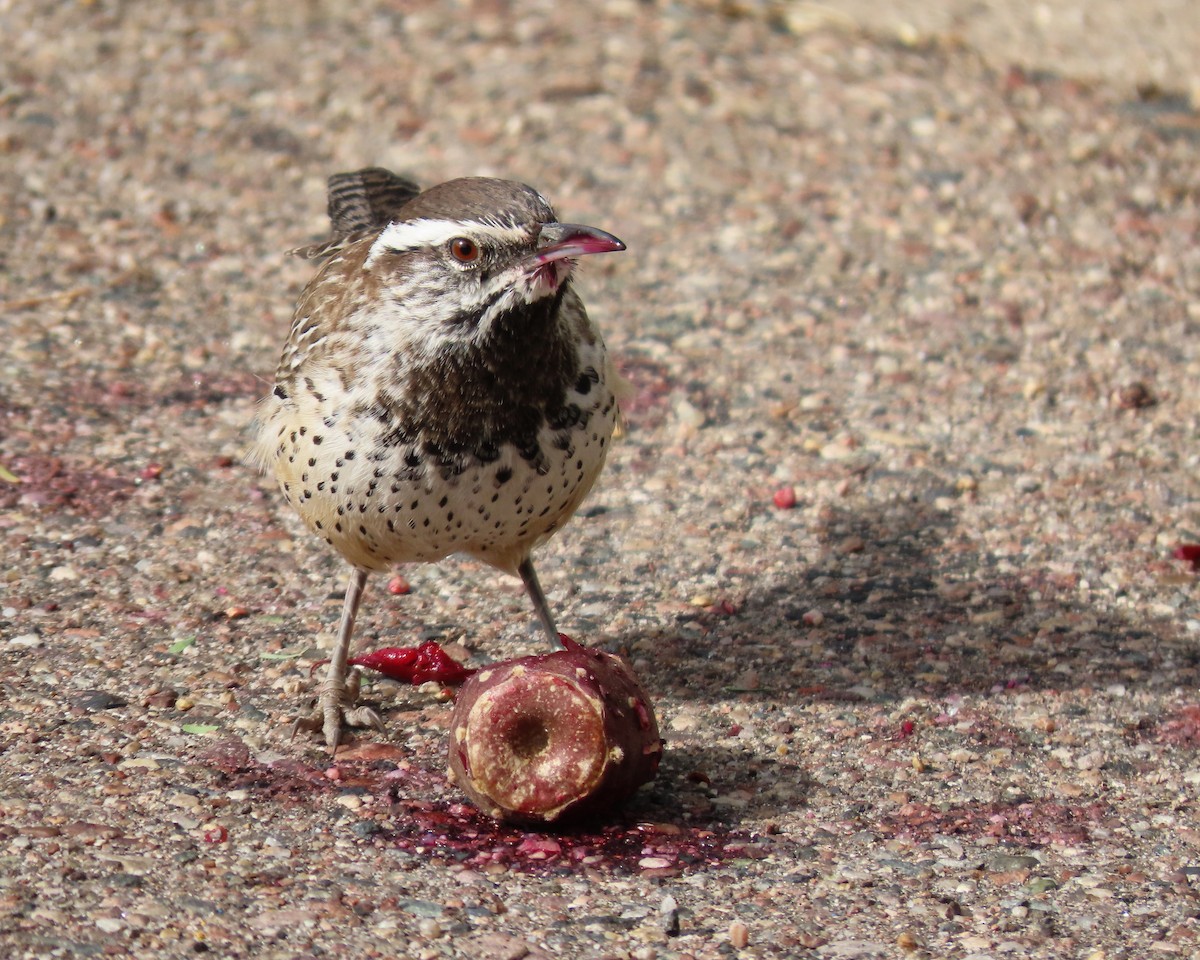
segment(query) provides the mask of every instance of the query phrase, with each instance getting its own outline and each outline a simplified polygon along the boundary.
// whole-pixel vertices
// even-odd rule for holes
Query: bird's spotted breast
[[[397,432],[368,411],[328,415],[305,426],[280,431],[276,467],[287,498],[309,525],[355,565],[365,569],[383,569],[400,562],[437,560],[457,551],[475,555],[502,569],[513,570],[529,550],[569,518],[592,486],[603,465],[618,412],[611,393],[592,384],[586,396],[571,392],[572,405],[580,409],[579,421],[567,431],[544,420],[532,438],[537,456],[508,441],[475,452],[461,449],[452,455],[418,431],[401,443],[388,442]]]
[[[571,338],[546,337],[522,351],[506,340],[502,324],[488,350],[451,349],[422,363],[400,355],[377,367],[376,376],[351,378],[309,362],[306,375],[281,373],[280,389],[267,401],[274,404],[272,449],[262,453],[273,464],[286,497],[310,527],[359,568],[381,570],[401,562],[437,560],[456,552],[472,554],[508,571],[572,515],[601,472],[618,414],[602,342],[591,333],[584,309],[567,285],[544,322],[568,320]]]

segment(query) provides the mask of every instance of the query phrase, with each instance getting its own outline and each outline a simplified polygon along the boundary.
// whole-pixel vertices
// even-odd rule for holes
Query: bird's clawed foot
[[[345,683],[337,683],[328,678],[322,685],[321,692],[315,705],[307,716],[298,717],[292,725],[291,734],[293,738],[299,730],[322,733],[331,753],[335,753],[341,741],[344,727],[370,727],[381,733],[385,732],[383,721],[375,710],[365,706],[355,706],[358,697],[360,684],[360,672],[352,669],[348,674]]]

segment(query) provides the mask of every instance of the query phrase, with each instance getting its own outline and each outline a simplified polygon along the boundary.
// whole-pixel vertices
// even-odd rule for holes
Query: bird
[[[376,711],[356,704],[360,676],[347,668],[356,619],[369,575],[399,566],[465,554],[521,579],[549,644],[561,648],[555,620],[530,555],[573,515],[599,477],[620,418],[619,401],[626,388],[573,283],[576,262],[583,256],[625,250],[622,240],[596,227],[559,221],[550,203],[531,185],[492,177],[463,177],[426,188],[383,168],[371,167],[328,178],[329,239],[291,252],[321,263],[297,303],[271,391],[255,413],[252,458],[278,482],[285,500],[350,566],[343,608],[326,676],[313,711],[296,719],[291,729],[320,733],[335,755],[347,727],[385,728]]]

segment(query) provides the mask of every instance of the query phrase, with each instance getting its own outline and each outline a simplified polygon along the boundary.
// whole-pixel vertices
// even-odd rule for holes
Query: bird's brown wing
[[[356,171],[335,174],[328,179],[328,213],[331,223],[331,236],[327,241],[288,251],[292,255],[308,259],[323,259],[352,242],[383,229],[398,216],[401,208],[420,193],[420,187],[411,180],[380,167],[371,167]]]
[[[332,175],[328,181],[328,212],[334,234],[348,234],[367,229],[381,229],[394,220],[403,206],[420,193],[420,187],[411,180],[379,167],[373,167],[351,172]]]

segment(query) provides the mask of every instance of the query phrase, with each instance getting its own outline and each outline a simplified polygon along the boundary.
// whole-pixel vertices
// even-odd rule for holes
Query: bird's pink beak
[[[539,236],[537,248],[533,256],[533,262],[539,266],[553,262],[591,254],[622,251],[626,245],[616,237],[604,231],[585,225],[565,223],[547,223],[542,226]]]

